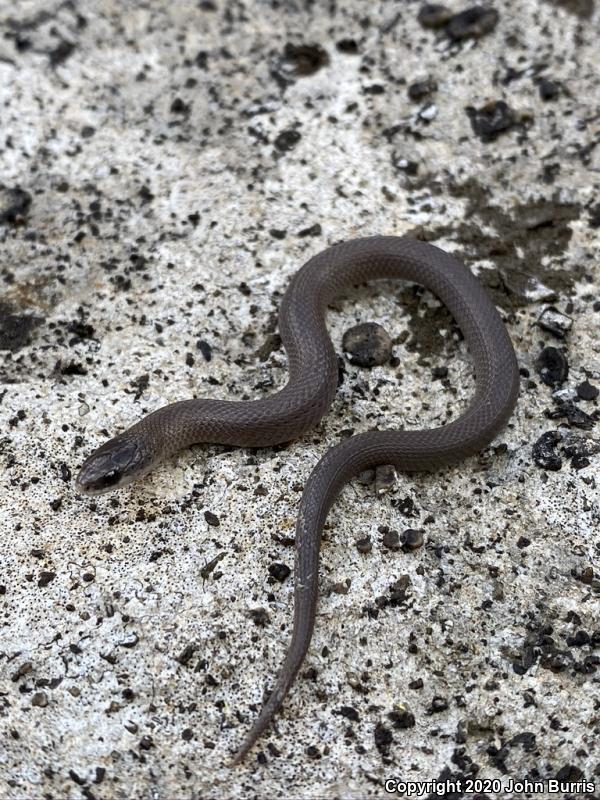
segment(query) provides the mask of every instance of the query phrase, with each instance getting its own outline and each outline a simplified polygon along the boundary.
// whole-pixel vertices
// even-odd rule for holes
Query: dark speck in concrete
[[[300,132],[294,128],[289,128],[280,132],[275,139],[274,143],[277,150],[282,153],[290,151],[297,145],[301,138]]]
[[[32,202],[32,198],[30,193],[18,187],[8,188],[0,185],[0,225],[4,224],[21,225],[25,223],[26,217]]]
[[[6,305],[0,303],[0,350],[8,350],[16,352],[32,342],[33,333],[40,325],[44,323],[44,318],[28,313],[24,314],[12,313]]]
[[[492,7],[488,6],[481,6],[477,5],[458,13],[450,18],[444,30],[450,38],[457,41],[469,38],[479,38],[493,31],[497,24],[499,19],[498,11]]]
[[[491,101],[478,109],[471,106],[466,107],[466,112],[469,117],[473,131],[483,142],[488,143],[493,142],[502,133],[511,129],[516,121],[516,116],[514,112],[504,100]]]

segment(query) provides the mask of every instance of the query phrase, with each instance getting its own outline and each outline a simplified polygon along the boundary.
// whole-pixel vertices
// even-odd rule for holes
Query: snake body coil
[[[518,392],[518,370],[514,352],[502,320],[484,289],[460,261],[432,245],[406,238],[378,236],[354,240],[331,247],[310,259],[294,276],[280,305],[279,328],[289,361],[289,382],[281,391],[264,399],[247,402],[194,399],[173,403],[152,413],[95,451],[84,463],[76,481],[83,493],[94,494],[122,486],[146,473],[162,459],[194,443],[215,443],[253,447],[267,446],[293,439],[313,427],[327,411],[336,392],[338,368],[335,352],[325,326],[326,305],[346,287],[375,279],[398,278],[425,285],[446,305],[462,331],[475,365],[475,394],[467,410],[452,423],[428,430],[406,431],[373,431],[350,437],[326,452],[310,475],[301,499],[296,530],[294,618],[292,640],[272,693],[234,758],[241,760],[277,713],[300,667],[310,643],[316,615],[320,537],[328,511],[343,485],[360,471],[382,464],[392,464],[404,471],[432,470],[482,450],[503,427],[514,409]]]

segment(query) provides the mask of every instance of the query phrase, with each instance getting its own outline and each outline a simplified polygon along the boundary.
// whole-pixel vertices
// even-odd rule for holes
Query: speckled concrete
[[[0,798],[385,798],[384,780],[547,779],[594,783],[563,797],[600,797],[598,672],[600,636],[597,398],[586,399],[600,383],[598,13],[592,0],[494,2],[498,17],[480,39],[423,27],[417,3],[232,2],[0,1],[0,455],[3,471],[0,498]],[[290,276],[309,255],[338,240],[367,234],[411,232],[461,254],[491,290],[514,342],[524,378],[518,407],[506,431],[480,456],[436,475],[404,477],[384,496],[360,481],[348,486],[329,517],[322,550],[321,601],[311,652],[276,724],[241,768],[227,767],[281,661],[291,626],[294,518],[303,484],[320,455],[349,429],[440,424],[465,408],[472,386],[470,360],[452,321],[431,295],[402,284],[358,288],[332,309],[328,320],[339,353],[344,330],[360,322],[378,321],[395,340],[392,363],[367,369],[348,363],[332,410],[316,430],[286,447],[254,451],[196,446],[130,489],[93,500],[76,496],[71,478],[91,448],[161,404],[190,396],[259,398],[286,382],[286,358],[276,335],[276,309]],[[423,531],[424,545],[414,550],[385,546],[409,529]],[[548,305],[560,312],[555,333],[537,323]],[[549,793],[488,789],[486,796],[558,797]]]

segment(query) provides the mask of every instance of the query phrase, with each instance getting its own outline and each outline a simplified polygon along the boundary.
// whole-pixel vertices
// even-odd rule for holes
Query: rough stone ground
[[[0,501],[0,798],[384,798],[384,779],[558,779],[595,784],[561,792],[564,797],[600,797],[598,419],[600,289],[598,268],[600,216],[599,14],[593,0],[496,0],[493,11],[448,22],[442,13],[419,16],[419,3],[206,0],[166,2],[0,0],[0,456],[3,468]],[[282,659],[291,626],[294,520],[303,483],[320,455],[348,430],[439,425],[465,407],[473,386],[469,357],[451,319],[430,294],[397,283],[356,289],[330,311],[329,323],[339,354],[344,331],[358,322],[380,322],[395,340],[392,363],[367,370],[348,363],[332,410],[316,430],[285,447],[251,451],[196,446],[130,489],[93,500],[77,496],[71,479],[84,457],[108,437],[162,404],[193,395],[256,399],[286,381],[286,357],[275,336],[277,305],[291,275],[307,257],[335,241],[367,234],[412,232],[461,255],[493,292],[517,351],[523,378],[518,408],[504,433],[480,456],[439,474],[400,477],[388,495],[358,481],[346,488],[329,518],[322,550],[320,611],[310,654],[277,722],[241,768],[225,764],[255,715]],[[423,547],[390,549],[396,531],[401,542],[407,529],[423,531]],[[480,797],[558,797],[492,788]],[[447,0],[454,13],[469,7]]]

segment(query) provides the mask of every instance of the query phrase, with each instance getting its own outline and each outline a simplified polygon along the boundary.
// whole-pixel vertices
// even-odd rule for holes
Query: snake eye
[[[101,476],[95,482],[93,489],[97,491],[102,491],[117,486],[121,480],[122,474],[119,470],[115,469]]]

